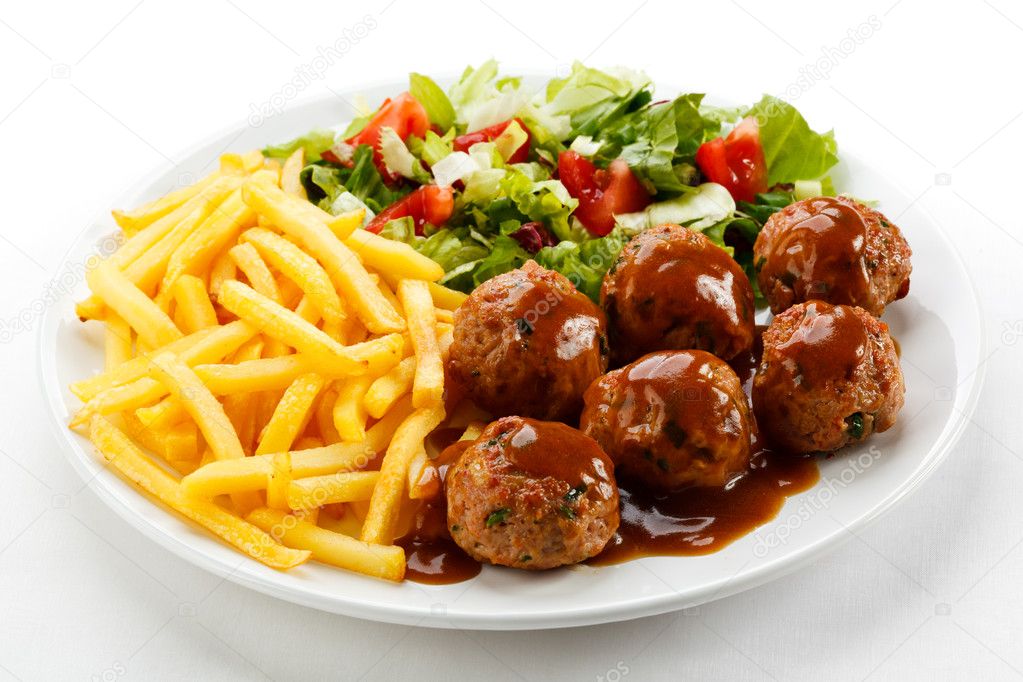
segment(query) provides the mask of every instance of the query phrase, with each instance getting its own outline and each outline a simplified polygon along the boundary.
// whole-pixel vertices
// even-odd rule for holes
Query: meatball
[[[605,371],[608,364],[606,322],[603,312],[563,276],[529,261],[521,268],[492,278],[473,291],[455,313],[453,339],[448,366],[449,377],[479,406],[498,416],[517,414],[543,419],[575,422],[582,407],[582,395],[588,385]]]
[[[747,470],[751,447],[749,406],[739,378],[729,365],[707,352],[696,350],[651,353],[620,369],[610,372],[593,383],[585,394],[585,405],[580,429],[599,443],[617,466],[621,475],[639,479],[653,489],[672,489],[687,485],[722,486],[736,474]]]
[[[740,267],[728,254],[702,234],[677,225],[664,225],[645,230],[627,243],[603,282],[601,300],[608,317],[613,357],[616,364],[621,365],[649,352],[672,349],[702,349],[727,360],[752,347],[754,332],[754,300],[752,286]]]
[[[753,247],[759,286],[774,313],[778,314],[794,304],[812,299],[861,307],[873,315],[881,316],[886,305],[908,294],[911,269],[911,249],[898,228],[880,213],[858,202],[842,197],[817,197],[796,202],[770,216]]]
[[[489,425],[448,470],[446,481],[448,525],[455,542],[473,558],[495,564],[538,570],[579,562],[600,552],[619,526],[619,496],[610,459],[592,439],[564,424],[508,416]]]
[[[763,356],[753,382],[753,406],[759,428],[772,445],[794,453],[830,452],[892,427],[904,402],[905,387],[895,346],[886,325],[861,308],[815,301],[795,305],[774,319],[763,335]]]

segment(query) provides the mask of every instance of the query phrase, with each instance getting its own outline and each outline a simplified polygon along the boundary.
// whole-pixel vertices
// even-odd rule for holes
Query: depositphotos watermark
[[[69,295],[85,278],[88,271],[92,269],[103,259],[114,253],[124,241],[123,233],[117,232],[102,239],[83,262],[67,262],[58,274],[46,282],[41,293],[26,304],[13,317],[0,321],[0,344],[7,344],[20,334],[31,331],[44,312],[61,297]]]
[[[872,446],[847,462],[837,476],[830,476],[822,481],[812,492],[801,499],[797,508],[784,518],[780,518],[771,527],[770,531],[762,534],[756,531],[757,541],[753,549],[754,557],[763,558],[776,548],[785,545],[794,533],[805,523],[818,513],[827,509],[835,498],[861,474],[872,466],[881,456],[881,452],[876,446]]]
[[[330,69],[379,26],[375,16],[368,14],[359,21],[342,29],[341,34],[333,43],[317,46],[314,58],[295,67],[295,75],[285,83],[267,99],[259,103],[250,103],[250,112],[247,118],[248,125],[254,128],[260,127],[266,120],[283,112],[286,105],[317,81],[322,80]]]

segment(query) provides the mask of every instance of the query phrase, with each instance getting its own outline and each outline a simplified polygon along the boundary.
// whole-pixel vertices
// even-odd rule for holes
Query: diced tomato
[[[587,159],[574,151],[561,152],[558,161],[559,178],[571,195],[580,201],[574,214],[593,235],[603,236],[609,233],[615,225],[614,215],[643,210],[651,201],[651,196],[632,172],[627,163],[621,159],[613,160],[607,169],[600,169]]]
[[[471,146],[477,143],[491,141],[500,136],[513,121],[517,122],[527,136],[525,141],[506,161],[510,164],[527,162],[531,138],[529,130],[519,118],[514,118],[485,128],[456,137],[453,141],[453,150],[467,152]]]
[[[740,122],[726,138],[717,138],[701,145],[696,154],[696,163],[707,180],[723,185],[737,201],[754,201],[757,193],[767,192],[768,186],[768,174],[763,150],[759,137],[759,129],[755,118],[749,117]]]
[[[425,109],[410,93],[405,92],[392,99],[387,99],[361,131],[345,141],[354,147],[365,143],[373,147],[375,165],[386,178],[394,179],[384,166],[379,148],[380,128],[391,127],[403,141],[412,134],[423,138],[430,127],[429,119]]]
[[[444,225],[451,216],[453,210],[454,196],[450,186],[424,185],[394,203],[376,215],[366,228],[370,232],[377,233],[390,221],[406,217],[413,217],[416,235],[423,235],[424,226],[428,223],[437,227]]]

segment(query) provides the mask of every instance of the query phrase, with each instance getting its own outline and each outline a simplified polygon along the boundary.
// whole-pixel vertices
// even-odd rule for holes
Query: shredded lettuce
[[[364,204],[374,213],[378,213],[408,192],[409,188],[391,188],[385,185],[373,161],[373,149],[367,145],[359,145],[354,151],[351,168],[320,161],[307,165],[300,174],[300,178],[306,190],[309,200],[335,215],[343,211],[344,202],[338,206],[334,206],[339,197],[347,192]]]
[[[634,233],[621,227],[617,227],[605,237],[580,241],[562,241],[554,246],[543,248],[533,257],[539,264],[549,269],[555,270],[566,276],[573,283],[577,289],[599,303],[599,295],[604,276],[620,253],[621,249]]]
[[[755,116],[759,125],[759,133],[768,169],[770,184],[784,183],[821,178],[833,166],[838,162],[836,141],[832,130],[822,134],[814,132],[796,108],[780,99],[766,95],[744,114]]]
[[[579,62],[575,62],[569,75],[562,79],[554,79],[549,82],[545,92],[546,101],[541,108],[547,116],[568,116],[572,127],[562,139],[569,139],[581,135],[593,136],[620,116],[644,105],[651,100],[650,79],[643,73],[622,68],[603,71],[586,67]]]
[[[392,128],[384,126],[380,129],[379,146],[382,159],[388,170],[395,174],[415,181],[421,184],[430,183],[431,175],[423,168],[422,164],[409,150],[405,143]]]
[[[616,219],[619,225],[632,230],[640,230],[667,223],[686,225],[692,229],[699,230],[730,217],[736,209],[734,200],[726,188],[716,183],[704,183],[693,191],[668,200],[651,204],[644,211],[617,215]]]
[[[305,159],[308,164],[320,160],[321,154],[329,149],[334,145],[335,135],[334,131],[323,129],[317,129],[282,144],[269,146],[262,150],[263,155],[268,158],[282,161],[286,159],[299,148],[305,148]]]

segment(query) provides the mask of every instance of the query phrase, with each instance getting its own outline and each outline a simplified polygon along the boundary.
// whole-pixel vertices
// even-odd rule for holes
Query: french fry
[[[139,355],[117,367],[71,384],[70,389],[73,394],[84,402],[90,399],[102,391],[117,385],[128,383],[145,375],[145,368],[150,359],[144,355]],[[201,331],[183,338],[164,347],[163,350],[180,354],[213,332],[213,329]]]
[[[453,311],[448,310],[441,308],[435,308],[436,319],[438,323],[444,323],[448,324],[453,325]]]
[[[237,278],[237,267],[228,249],[215,257],[211,264],[209,274],[209,294],[215,298],[218,297],[223,282]]]
[[[291,481],[287,494],[287,503],[291,509],[300,510],[317,508],[327,504],[371,499],[371,495],[380,475],[377,471],[342,471],[332,474],[310,477]]]
[[[115,221],[126,233],[136,233],[170,213],[200,193],[217,179],[218,174],[211,174],[191,185],[174,190],[162,197],[130,211],[113,210],[112,214]]]
[[[444,379],[444,370],[440,348],[437,338],[436,314],[427,284],[419,280],[404,279],[399,282],[397,294],[405,312],[415,357],[415,371],[413,387],[413,405],[418,408],[438,403],[443,399]]]
[[[467,294],[449,288],[435,282],[430,282],[428,286],[435,305],[439,308],[454,311],[461,305],[468,296]]]
[[[404,327],[404,321],[390,303],[370,284],[369,275],[357,257],[328,226],[331,217],[316,207],[264,182],[254,179],[244,184],[242,189],[244,200],[260,214],[268,217],[272,222],[297,240],[322,264],[338,290],[352,306],[358,316],[371,331],[382,334],[401,331]]]
[[[183,334],[174,324],[170,317],[108,261],[104,261],[86,275],[91,290],[110,308],[129,324],[147,345],[158,347],[182,338]]]
[[[274,453],[271,459],[272,470],[267,483],[267,506],[273,509],[289,510],[289,492],[292,479],[291,462],[291,457],[288,451]]]
[[[130,326],[121,318],[115,314],[110,314],[105,321],[106,329],[104,343],[104,371],[111,371],[132,358],[132,334]]]
[[[345,244],[360,257],[365,264],[380,272],[385,272],[398,279],[407,278],[434,282],[444,276],[444,270],[438,263],[416,251],[408,244],[386,238],[365,230],[357,229],[345,240]]]
[[[407,484],[408,495],[412,499],[427,499],[439,493],[441,485],[439,473],[427,454],[425,448],[421,448],[415,454],[409,464]]]
[[[201,432],[217,460],[241,459],[246,457],[241,442],[222,405],[204,385],[192,369],[174,355],[166,353],[156,357],[149,369],[150,377],[158,381],[176,398],[181,401]],[[253,495],[238,494],[231,497],[241,510],[252,509],[259,499]]]
[[[324,378],[320,374],[308,373],[297,377],[288,387],[276,408],[271,419],[261,437],[254,454],[280,453],[289,450],[298,435],[303,430],[311,415],[313,403],[325,384]],[[276,505],[270,505],[276,508],[281,508]]]
[[[390,545],[374,545],[337,533],[329,531],[279,511],[266,508],[254,509],[247,517],[248,521],[279,537],[285,545],[311,552],[313,557],[322,562],[382,579],[398,581],[403,580],[405,568],[405,554],[401,547]]]
[[[249,322],[271,337],[279,340],[302,352],[318,356],[329,371],[355,375],[365,373],[369,367],[369,362],[352,356],[349,350],[303,319],[295,313],[259,294],[249,287],[237,281],[228,281],[223,284],[220,294],[220,303],[240,318]]]
[[[281,174],[281,188],[286,192],[302,199],[306,199],[307,195],[300,179],[300,173],[305,165],[305,151],[304,147],[299,147],[288,157],[283,166]]]
[[[240,519],[211,501],[186,497],[173,477],[147,458],[126,435],[102,417],[95,416],[90,423],[90,438],[105,460],[136,485],[186,517],[206,528],[222,539],[253,558],[273,568],[288,569],[305,562],[311,554],[308,550],[298,550],[285,547],[254,525]]]
[[[329,505],[323,508],[319,517],[318,524],[321,528],[345,535],[357,539],[361,533],[362,521],[353,513],[347,510],[347,504]],[[333,507],[338,507],[346,511],[339,516],[330,515],[325,512]]]
[[[375,418],[380,418],[392,407],[397,400],[408,393],[412,389],[416,370],[416,358],[411,356],[404,359],[388,372],[374,381],[367,391],[363,400],[363,404],[369,415]]]
[[[272,471],[273,453],[232,460],[212,461],[182,479],[182,488],[190,496],[214,497],[218,495],[263,490]],[[292,478],[299,479],[335,473],[342,470],[354,471],[363,468],[370,460],[367,444],[337,444],[308,449],[290,451]]]
[[[242,234],[241,241],[252,244],[263,258],[299,286],[299,287],[319,309],[324,320],[330,324],[340,324],[346,317],[341,301],[328,275],[318,262],[287,239],[262,228],[253,228]]]
[[[368,415],[364,405],[364,400],[366,393],[373,382],[372,376],[366,375],[358,377],[353,377],[339,384],[337,398],[334,404],[332,414],[334,425],[342,442],[359,442],[365,439],[366,433],[365,426]]]
[[[255,213],[242,201],[240,189],[229,195],[223,202],[174,252],[170,258],[160,286],[157,303],[168,296],[177,278],[184,274],[195,274],[209,267],[214,257],[229,244],[236,240],[241,231],[255,223]]]
[[[92,415],[135,410],[159,400],[167,392],[147,376],[153,359],[147,356],[134,359],[121,367],[140,361],[132,373],[138,372],[139,378],[101,390],[84,404],[75,415],[70,424],[72,428],[82,425],[90,419]],[[254,336],[256,331],[246,323],[238,321],[215,329],[192,345],[175,354],[187,365],[220,360]]]
[[[257,250],[249,243],[240,243],[230,249],[228,253],[237,266],[249,281],[250,285],[255,291],[277,303],[283,306],[283,300],[275,279]]]
[[[444,418],[443,404],[417,409],[396,430],[381,464],[380,479],[374,489],[360,539],[366,542],[381,544],[391,541],[400,501],[405,484],[410,461],[421,447],[425,438]]]
[[[182,275],[175,284],[174,292],[177,314],[181,316],[185,333],[190,334],[205,328],[214,327],[218,325],[217,317],[211,301],[202,280],[192,275]]]
[[[197,427],[192,421],[186,421],[174,425],[170,428],[157,433],[162,433],[161,439],[164,446],[164,457],[169,463],[182,462],[193,462],[198,465],[200,440]]]
[[[331,386],[325,391],[321,395],[315,407],[316,428],[321,438],[326,444],[330,444],[340,442],[340,437],[333,423],[333,406],[336,401],[337,391]]]

